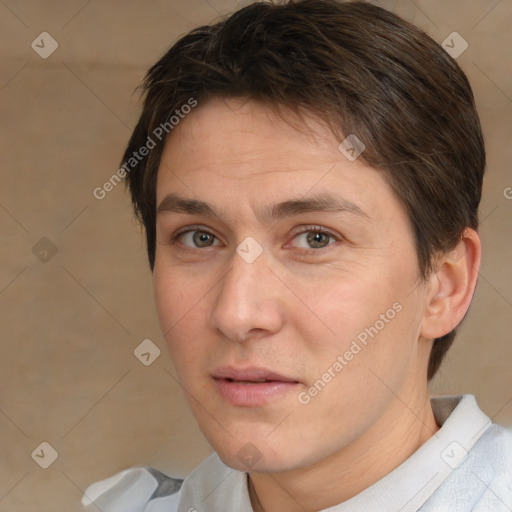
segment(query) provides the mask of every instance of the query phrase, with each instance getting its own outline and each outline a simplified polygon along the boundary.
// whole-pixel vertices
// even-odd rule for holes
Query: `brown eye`
[[[295,246],[302,249],[321,249],[327,247],[338,240],[333,235],[328,232],[317,229],[310,229],[297,234],[294,238],[295,242],[294,243]]]
[[[329,243],[332,237],[326,233],[311,231],[307,233],[307,242],[311,248],[321,248],[326,247]]]
[[[181,233],[174,237],[175,241],[179,239],[183,245],[193,248],[207,248],[215,245],[219,245],[219,241],[217,240],[215,235],[206,231],[200,230],[190,230]]]
[[[207,247],[212,246],[215,238],[212,234],[206,232],[198,231],[194,231],[193,234],[192,238],[194,243],[197,247]]]

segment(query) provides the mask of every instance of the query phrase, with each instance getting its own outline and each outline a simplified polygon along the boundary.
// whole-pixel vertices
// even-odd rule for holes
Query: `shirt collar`
[[[465,459],[469,451],[492,424],[491,420],[481,411],[473,395],[431,397],[433,412],[440,429],[409,458],[385,477],[349,500],[322,512],[385,512],[392,510],[403,512],[417,511],[442,483]],[[181,490],[178,512],[188,512],[192,510],[237,510],[243,512],[252,512],[248,490],[246,473],[234,470],[224,465],[217,455],[213,454],[195,469],[185,480]]]

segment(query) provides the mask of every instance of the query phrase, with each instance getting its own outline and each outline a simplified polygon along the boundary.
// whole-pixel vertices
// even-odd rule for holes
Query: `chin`
[[[278,473],[306,467],[310,462],[307,453],[302,454],[297,452],[296,448],[286,443],[285,439],[276,437],[273,444],[262,436],[253,435],[243,438],[249,441],[243,441],[239,438],[232,438],[224,435],[222,439],[207,439],[223,463],[235,470],[252,473]],[[303,451],[307,447],[302,447]],[[315,451],[311,449],[309,453]]]
[[[254,445],[248,443],[235,453],[224,450],[216,451],[223,463],[231,468],[242,472],[255,473],[277,473],[287,471],[294,467],[290,460],[282,460],[282,457],[273,455],[266,450],[262,453],[258,448],[254,449]]]

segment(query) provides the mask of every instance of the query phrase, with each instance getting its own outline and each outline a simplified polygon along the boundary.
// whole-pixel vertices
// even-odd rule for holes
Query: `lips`
[[[217,389],[222,398],[223,398],[233,405],[243,407],[253,407],[265,405],[271,401],[283,398],[285,394],[296,388],[300,383],[294,379],[265,368],[253,368],[239,369],[232,367],[222,367],[212,373],[212,375]]]
[[[299,382],[293,379],[264,368],[256,368],[238,369],[231,367],[224,367],[213,372],[213,378],[224,379],[232,381],[247,382],[263,382],[267,381],[290,382]]]

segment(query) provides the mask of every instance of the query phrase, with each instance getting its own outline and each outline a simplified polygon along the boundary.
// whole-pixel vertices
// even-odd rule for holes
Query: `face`
[[[386,414],[396,393],[405,401],[418,380],[425,381],[426,355],[417,348],[426,292],[418,282],[418,267],[411,229],[404,209],[379,171],[358,160],[350,161],[338,149],[339,141],[325,125],[313,117],[304,118],[301,125],[286,121],[267,107],[251,101],[215,99],[197,107],[173,131],[166,143],[157,179],[157,238],[153,285],[159,318],[179,378],[201,430],[226,464],[242,470],[250,463],[256,471],[282,471],[309,466],[333,454],[370,433]]]

